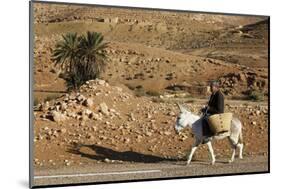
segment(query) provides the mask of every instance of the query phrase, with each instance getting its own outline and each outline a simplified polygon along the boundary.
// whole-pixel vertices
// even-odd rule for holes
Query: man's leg
[[[213,135],[213,134],[209,126],[207,119],[209,117],[205,116],[203,119],[203,123],[202,128],[203,132],[203,136],[207,136],[208,137]]]

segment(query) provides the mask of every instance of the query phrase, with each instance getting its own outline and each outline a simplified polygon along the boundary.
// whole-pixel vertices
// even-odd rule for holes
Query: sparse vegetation
[[[33,106],[37,106],[39,104],[39,100],[36,98],[35,99],[34,97]]]
[[[88,32],[84,35],[78,36],[77,33],[68,33],[62,36],[64,40],[62,40],[57,43],[52,55],[52,59],[56,65],[60,65],[64,72],[64,77],[68,90],[76,90],[83,84],[88,80],[97,78],[104,69],[105,67],[107,57],[104,51],[108,44],[103,42],[103,37],[101,33],[93,32]]]
[[[135,88],[133,85],[129,84],[125,84],[130,90],[134,90]]]
[[[164,103],[165,101],[165,100],[158,97],[154,97],[153,99],[152,97],[152,102],[157,103]]]
[[[250,92],[249,95],[249,99],[255,101],[260,101],[264,100],[264,94],[263,93],[259,91],[254,90]]]
[[[134,90],[135,94],[137,97],[146,96],[147,93],[146,92],[143,88],[139,88],[139,89]]]
[[[159,96],[162,94],[157,91],[147,91],[146,94],[150,96]]]
[[[57,98],[61,96],[60,94],[51,94],[47,96],[44,100],[45,101],[43,102],[50,101]]]
[[[186,100],[185,103],[194,103],[196,101],[193,99],[189,99],[191,100]]]

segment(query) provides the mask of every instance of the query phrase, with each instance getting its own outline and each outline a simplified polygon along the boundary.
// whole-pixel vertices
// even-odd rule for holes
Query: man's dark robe
[[[219,89],[218,91],[211,95],[210,99],[208,103],[208,108],[209,106],[208,113],[212,115],[214,114],[217,114],[224,113],[224,97],[221,91]]]
[[[212,115],[217,114],[224,113],[224,97],[221,91],[219,90],[217,91],[211,95],[210,100],[209,98],[207,114]],[[203,136],[210,136],[214,135],[211,130],[208,124],[206,116],[203,120]]]

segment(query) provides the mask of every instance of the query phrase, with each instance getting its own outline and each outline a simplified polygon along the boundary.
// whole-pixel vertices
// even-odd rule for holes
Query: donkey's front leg
[[[187,165],[190,164],[190,163],[192,159],[193,155],[197,148],[200,143],[199,139],[198,141],[197,139],[192,146],[192,148],[187,160]]]
[[[214,165],[216,160],[215,158],[214,151],[212,147],[211,141],[210,141],[206,143],[208,146],[209,151],[211,156],[211,164]]]
[[[192,159],[193,155],[197,148],[197,146],[192,146],[191,152],[190,153],[188,157],[187,164],[191,164],[190,163]]]

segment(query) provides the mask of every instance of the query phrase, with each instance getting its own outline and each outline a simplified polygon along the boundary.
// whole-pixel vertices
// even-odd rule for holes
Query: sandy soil
[[[245,147],[244,154],[249,157],[262,156],[267,158],[268,148],[268,133],[269,129],[268,118],[268,23],[266,17],[252,17],[230,16],[142,10],[107,9],[100,7],[89,7],[42,4],[35,4],[34,73],[34,98],[36,102],[34,108],[34,164],[35,170],[49,170],[91,165],[131,162],[136,163],[152,163],[159,160],[173,160],[184,159],[193,141],[192,135],[187,128],[180,136],[174,132],[174,125],[179,110],[174,102],[180,102],[187,106],[196,114],[206,101],[208,95],[206,87],[209,80],[218,79],[222,84],[222,89],[226,98],[226,110],[234,113],[242,121]],[[61,39],[61,35],[67,32],[85,33],[87,30],[101,32],[110,44],[107,52],[109,59],[106,69],[99,80],[87,82],[77,93],[67,93],[63,79],[59,78],[60,70],[56,68],[51,60],[51,54],[56,42]],[[218,158],[228,157],[230,153],[230,147],[226,141],[214,141],[214,148]],[[249,101],[248,94],[252,90],[257,91],[265,96],[264,101],[258,102]],[[195,155],[195,159],[207,160],[208,154],[205,146],[201,146]]]

